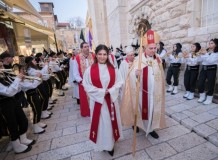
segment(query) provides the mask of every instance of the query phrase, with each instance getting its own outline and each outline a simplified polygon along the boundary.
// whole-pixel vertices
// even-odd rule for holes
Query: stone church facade
[[[104,44],[111,45],[115,48],[120,46],[120,44],[124,45],[129,45],[136,42],[139,38],[136,32],[140,19],[147,19],[152,25],[152,29],[156,31],[160,35],[161,39],[165,44],[165,48],[171,52],[173,44],[180,42],[183,46],[183,50],[190,51],[190,43],[199,42],[203,48],[206,48],[210,39],[214,38],[218,38],[218,0],[88,0],[88,10],[93,23],[93,35],[95,44],[103,43]],[[184,66],[180,75],[180,87],[184,90],[183,82]]]

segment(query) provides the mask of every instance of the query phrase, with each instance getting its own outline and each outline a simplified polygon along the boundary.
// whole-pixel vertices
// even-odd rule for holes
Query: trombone
[[[0,69],[0,73],[2,74],[3,73],[7,73],[5,74],[12,75],[9,77],[13,78],[11,76],[16,76],[18,75],[14,73],[12,69]],[[28,76],[24,75],[24,79],[31,80],[43,81],[42,80],[42,79],[38,77]]]

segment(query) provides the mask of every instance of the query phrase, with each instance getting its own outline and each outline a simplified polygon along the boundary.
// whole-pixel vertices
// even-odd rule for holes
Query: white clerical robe
[[[126,59],[122,61],[119,68],[120,73],[123,80],[125,81],[127,77],[130,66],[130,65],[127,61]]]
[[[119,68],[120,73],[123,80],[125,82],[129,71],[130,65],[130,64],[126,59],[122,61]],[[125,83],[124,83],[121,88],[120,91],[120,97],[119,100],[120,98],[120,102],[122,98],[125,85]]]
[[[96,144],[94,146],[95,151],[101,151],[105,150],[110,151],[113,149],[114,145],[114,140],[111,121],[110,113],[109,113],[107,105],[105,98],[105,93],[108,85],[110,81],[110,76],[107,67],[107,65],[103,64],[98,64],[99,66],[99,70],[101,85],[102,83],[103,88],[98,88],[94,86],[93,85],[91,79],[90,71],[90,67],[85,71],[83,81],[83,85],[86,92],[90,98],[90,103],[89,108],[90,106],[91,120],[92,118],[93,112],[94,110],[95,102],[101,103],[102,105],[99,122],[98,131],[98,135]],[[120,136],[119,140],[123,138],[122,126],[121,123],[120,113],[120,109],[118,101],[119,90],[123,83],[122,79],[118,70],[116,68],[115,73],[116,77],[114,86],[107,90],[110,92],[111,100],[114,103],[115,107],[118,126]]]
[[[71,57],[69,65],[70,66],[69,71],[69,80],[68,81],[69,85],[73,86],[73,97],[77,99],[79,99],[79,93],[78,84],[73,82],[75,81],[75,79],[73,73],[73,68],[74,64],[73,64],[75,60],[75,57],[73,60]]]
[[[165,94],[164,82],[165,84],[163,70],[161,63],[159,65],[158,62],[153,57],[149,58],[151,57],[146,58],[143,54],[142,59],[142,71],[146,67],[148,67],[147,78],[147,82],[148,82],[147,86],[147,90],[143,90],[143,72],[141,72],[140,81],[139,100],[138,113],[137,126],[138,126],[146,132],[146,136],[147,135],[155,129],[164,127],[165,125],[164,110],[165,104]],[[137,80],[136,75],[136,71],[138,68],[138,63],[139,61],[137,57],[129,71],[126,81],[124,91],[124,93],[121,106],[121,110],[122,124],[125,126],[133,126],[134,124],[134,120],[136,92],[136,82]],[[143,92],[147,92],[148,94],[148,111],[147,109],[148,115],[148,119],[146,120],[142,120],[142,102],[143,102],[142,98]]]

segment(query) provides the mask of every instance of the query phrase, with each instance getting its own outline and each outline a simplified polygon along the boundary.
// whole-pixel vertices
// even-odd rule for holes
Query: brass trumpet
[[[176,54],[174,55],[173,55],[175,59],[184,58],[185,57],[184,54],[180,55]],[[171,54],[172,56],[172,52],[168,52],[161,58],[165,58],[170,56]]]
[[[12,76],[16,76],[18,75],[14,73],[12,69],[0,69],[0,73],[5,73]],[[24,79],[31,80],[43,81],[42,80],[42,79],[38,77],[36,77],[28,76],[24,75]]]
[[[49,76],[54,77],[59,83],[60,81],[60,79],[54,74],[42,74],[42,76]]]

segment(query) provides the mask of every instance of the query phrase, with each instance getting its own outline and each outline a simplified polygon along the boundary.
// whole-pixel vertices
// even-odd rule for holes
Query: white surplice
[[[79,99],[79,91],[78,84],[73,82],[74,80],[75,82],[75,79],[73,73],[74,69],[73,69],[75,58],[73,60],[71,57],[69,65],[70,66],[69,71],[69,80],[68,81],[69,85],[73,86],[73,97],[77,99]]]
[[[106,101],[105,100],[105,93],[108,85],[110,81],[110,76],[108,70],[107,65],[103,64],[98,64],[99,66],[99,74],[101,83],[103,87],[104,88],[98,88],[94,86],[93,85],[91,79],[90,71],[90,67],[85,71],[83,81],[83,85],[85,89],[86,92],[90,98],[90,103],[89,108],[90,106],[91,120],[92,118],[95,102],[101,103],[102,105],[99,122],[98,131],[98,135],[96,144],[94,146],[95,151],[101,151],[105,150],[110,151],[113,149],[114,143],[114,139],[112,129],[111,119],[110,116]],[[109,92],[111,96],[111,101],[115,104],[116,114],[118,126],[120,136],[119,140],[123,138],[122,126],[121,124],[120,109],[118,101],[119,91],[119,90],[123,83],[123,81],[118,70],[116,68],[115,73],[116,77],[115,79],[115,83],[112,88],[108,89]]]
[[[122,78],[124,82],[125,82],[129,71],[129,68],[130,64],[125,60],[123,60],[120,65],[119,70]],[[121,88],[120,91],[120,98],[119,98],[121,102],[121,100],[122,98],[125,85],[126,84],[124,83]]]

